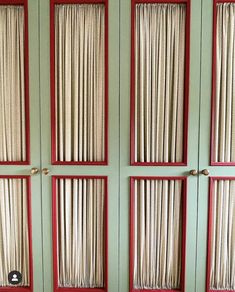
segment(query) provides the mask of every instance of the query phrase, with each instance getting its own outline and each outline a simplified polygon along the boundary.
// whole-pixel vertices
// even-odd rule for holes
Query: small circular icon
[[[17,285],[21,283],[22,281],[22,274],[18,271],[11,271],[8,275],[8,279],[9,283],[13,285]]]

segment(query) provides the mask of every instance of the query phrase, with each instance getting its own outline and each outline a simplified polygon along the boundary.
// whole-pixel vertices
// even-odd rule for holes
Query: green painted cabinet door
[[[39,75],[39,20],[38,7],[39,1],[28,0],[28,8],[25,1],[19,1],[13,5],[11,0],[6,7],[7,1],[0,1],[1,17],[1,122],[1,145],[0,180],[1,184],[0,197],[0,220],[1,224],[0,239],[1,266],[0,279],[1,291],[11,285],[7,276],[14,269],[22,274],[22,282],[18,282],[21,276],[16,277],[15,287],[19,289],[23,286],[25,290],[19,291],[32,291],[39,292],[43,291],[43,276],[41,210],[41,177],[39,172],[34,174],[32,169],[40,169],[40,148]]]
[[[167,7],[161,6],[158,12],[154,12],[154,5],[141,7],[141,1],[132,1],[120,0],[120,154],[120,240],[119,254],[120,260],[120,291],[124,292],[137,290],[156,287],[164,289],[174,287],[186,292],[196,291],[197,235],[198,193],[199,176],[190,175],[191,170],[198,170],[198,158],[200,90],[201,61],[200,57],[201,51],[201,1],[191,0],[189,28],[190,35],[189,42],[190,49],[189,94],[188,139],[187,144],[188,160],[185,165],[155,165],[150,166],[139,163],[130,164],[135,158],[130,153],[130,141],[138,133],[141,121],[135,129],[132,124],[131,131],[129,126],[131,118],[137,123],[138,116],[130,117],[130,111],[132,115],[138,109],[132,101],[130,109],[130,95],[140,87],[146,94],[144,98],[151,96],[150,91],[154,90],[154,86],[148,91],[144,91],[148,85],[141,80],[140,67],[144,71],[143,76],[151,71],[155,75],[153,68],[147,67],[148,59],[144,57],[144,48],[154,53],[149,57],[156,66],[159,71],[163,68],[159,63],[162,59],[153,59],[155,54],[160,54],[158,50],[153,48],[154,44],[159,36],[156,31],[151,31],[156,37],[152,42],[152,47],[148,49],[146,44],[152,37],[145,29],[149,28],[151,21],[154,21],[154,13],[160,13]],[[182,222],[182,229],[186,228],[185,273],[182,269],[181,279],[178,283],[164,284],[161,280],[156,284],[148,280],[161,269],[157,264],[155,251],[157,240],[162,240],[160,235],[156,236],[156,229],[151,229],[153,238],[145,227],[151,222],[149,228],[154,228],[154,212],[152,208],[159,214],[161,207],[157,212],[153,197],[149,194],[160,196],[161,192],[153,191],[154,186],[150,180],[159,179],[164,186],[164,180],[170,180],[168,186],[174,181],[183,177],[186,182],[186,214]],[[140,40],[138,55],[135,59],[136,49],[131,48],[131,39],[137,47]],[[147,121],[143,127],[148,127],[148,118],[144,108],[142,114]],[[130,71],[134,60],[139,63]],[[133,80],[137,81],[135,87],[130,87]],[[170,200],[166,192],[162,199]],[[163,228],[164,218],[158,222]],[[163,249],[158,247],[158,252],[164,253]],[[141,18],[141,9],[146,9]],[[163,87],[164,79],[158,85]],[[166,257],[162,256],[163,266]],[[174,221],[175,225],[176,230],[178,221]],[[144,264],[149,269],[146,273]],[[135,26],[130,26],[134,20]],[[152,158],[147,157],[149,163]],[[140,39],[142,36],[142,49]],[[149,255],[146,250],[151,250]],[[154,75],[149,76],[150,80]],[[141,33],[137,29],[142,29]],[[143,182],[138,182],[139,178]],[[153,115],[152,111],[149,116]],[[166,143],[163,147],[167,147]],[[136,149],[140,146],[136,145]]]
[[[230,80],[233,75],[234,65],[230,58],[235,58],[232,52],[234,44],[232,40],[234,36],[234,31],[230,29],[234,27],[234,21],[233,17],[234,5],[233,1],[222,1],[202,0],[202,21],[201,64],[201,95],[199,161],[199,169],[201,172],[199,182],[198,211],[197,268],[197,272],[196,283],[197,287],[196,291],[225,290],[233,290],[232,282],[234,278],[234,273],[230,268],[232,264],[231,250],[234,250],[234,240],[230,241],[234,219],[231,215],[234,207],[234,192],[233,188],[235,171],[233,154],[234,144],[233,132],[234,124],[233,116],[234,112],[233,104],[234,92],[229,89],[234,82]],[[207,176],[203,175],[202,170],[208,170]]]
[[[53,180],[56,188],[56,184],[55,180],[66,176],[68,180],[72,177],[74,180],[83,178],[84,179],[107,178],[106,200],[106,204],[107,217],[103,219],[106,224],[105,238],[106,260],[104,270],[104,286],[94,291],[106,291],[108,286],[108,291],[119,291],[118,275],[119,263],[118,253],[119,235],[119,168],[119,2],[115,0],[101,1],[97,4],[102,6],[90,5],[88,0],[84,5],[90,9],[90,13],[95,12],[91,9],[100,9],[102,18],[103,2],[106,10],[105,26],[106,40],[105,51],[107,86],[105,89],[108,97],[108,119],[104,122],[108,124],[108,161],[107,165],[100,163],[100,165],[95,165],[83,163],[75,165],[76,163],[60,165],[57,163],[52,164],[51,145],[51,98],[50,67],[52,55],[50,55],[50,40],[52,46],[53,44],[50,27],[50,16],[52,18],[52,14],[50,15],[50,3],[60,3],[57,1],[42,0],[39,5],[40,13],[40,77],[41,119],[41,133],[42,167],[50,170],[48,175],[42,174],[42,190],[43,234],[44,292],[49,292],[56,291],[56,286],[67,287],[65,282],[61,283],[63,276],[60,275],[56,277],[56,268],[53,269],[53,264],[58,264],[56,252],[53,260],[53,248],[57,239],[55,236],[55,220],[52,224],[52,216],[57,216],[52,210],[53,208],[52,197],[56,195],[53,191]],[[76,1],[72,1],[74,5],[67,6],[68,11],[73,9],[80,13],[85,13],[85,26],[90,21],[86,19],[86,9],[84,6],[76,5]],[[64,239],[64,243],[69,245],[69,236],[66,232]],[[63,13],[63,5],[57,8],[52,5],[51,9],[61,8],[60,13]],[[93,25],[93,29],[99,29],[103,24]],[[76,262],[81,260],[81,255],[72,259]],[[66,284],[74,287],[77,285],[71,282]],[[98,223],[97,228],[102,228],[102,224]],[[54,17],[60,17],[55,11]],[[57,23],[52,21],[52,28]],[[81,62],[87,58],[83,55]],[[64,4],[70,1],[59,1]],[[100,21],[98,15],[95,21]],[[80,147],[85,146],[80,141]],[[94,212],[100,212],[98,207]],[[68,217],[73,214],[68,211]],[[102,215],[96,215],[97,220]],[[87,254],[86,262],[88,263],[89,259]],[[79,283],[80,287],[85,284]],[[89,206],[87,213],[91,210]],[[84,34],[92,31],[85,31]],[[68,94],[65,98],[69,98]],[[97,283],[93,285],[97,287]]]

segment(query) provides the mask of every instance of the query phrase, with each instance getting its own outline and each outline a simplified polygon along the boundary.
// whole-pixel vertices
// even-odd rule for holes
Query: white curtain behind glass
[[[85,288],[104,287],[104,198],[104,179],[58,179],[57,182],[58,201],[57,205],[58,211],[58,259],[59,287],[74,287]]]
[[[25,47],[24,40],[24,8],[20,6],[8,6],[0,5],[0,161],[22,161],[26,160],[26,149],[25,126],[25,71],[24,60],[25,56],[24,51]]]
[[[213,198],[213,205],[212,210],[213,214],[212,221],[211,247],[210,280],[210,288],[217,290],[235,290],[235,181],[223,180],[214,181]]]
[[[235,162],[235,88],[234,84],[235,76],[235,45],[234,41],[235,37],[235,3],[225,3],[223,4],[217,4],[217,17],[216,50],[216,90],[215,107],[214,111],[215,115],[214,120],[214,158],[215,162]]]
[[[214,122],[214,158],[215,162],[235,162],[235,88],[234,84],[235,80],[235,45],[234,41],[235,37],[235,3],[225,3],[223,4],[217,4],[216,42],[216,87],[215,106],[214,111],[215,115]]]
[[[184,100],[185,51],[185,34],[186,6],[182,4],[136,4],[135,33],[135,162],[182,162],[183,156],[183,134]]]
[[[29,245],[28,222],[27,190],[26,179],[0,179],[0,286],[11,286],[8,282],[8,273],[14,270],[21,272],[23,277],[22,282],[19,286],[29,286]]]
[[[90,161],[104,161],[105,149],[105,71],[104,67],[105,41],[104,23],[105,19],[105,6],[101,4],[97,5],[55,5],[55,84],[56,106],[56,159],[60,161],[79,161],[83,162]]]
[[[177,180],[173,181],[161,180],[135,180],[135,204],[134,208],[135,214],[134,256],[134,289],[167,289],[180,288],[181,280],[181,261],[182,239],[182,181]]]

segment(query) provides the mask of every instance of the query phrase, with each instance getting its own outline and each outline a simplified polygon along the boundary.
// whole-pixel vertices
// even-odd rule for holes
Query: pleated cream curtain
[[[58,261],[59,287],[74,287],[85,288],[104,287],[104,198],[104,179],[57,179],[58,205]]]
[[[26,161],[25,113],[25,81],[24,50],[25,46],[24,41],[24,8],[21,6],[8,6],[0,5],[0,138],[0,161]]]
[[[213,210],[212,208],[213,215],[212,220],[211,249],[211,253],[210,257],[211,261],[210,272],[210,288],[218,290],[235,290],[235,181],[229,180],[217,180],[214,182],[213,197]]]
[[[26,179],[4,179],[6,178],[0,180],[0,286],[11,286],[8,281],[8,276],[9,272],[16,270],[22,273],[22,283],[17,286],[29,286],[30,282],[29,267],[29,245],[28,222],[27,192]]]
[[[137,4],[135,12],[136,13],[135,22],[135,162],[182,162],[183,156],[183,134],[184,100],[185,51],[185,36],[186,6],[183,4]]]
[[[56,159],[59,161],[74,161],[87,162],[104,161],[105,157],[105,60],[105,34],[104,30],[105,14],[105,6],[102,4],[92,5],[94,4],[77,4],[73,5],[55,5],[55,84],[56,106]]]
[[[135,204],[134,208],[135,212],[135,223],[134,228],[135,232],[134,241],[134,288],[139,289],[175,289],[180,288],[181,282],[181,260],[182,238],[182,181],[178,180],[166,181],[168,180],[135,180]]]
[[[234,84],[235,72],[235,45],[234,41],[235,37],[235,3],[225,3],[221,4],[217,4],[217,18],[216,49],[216,93],[214,114],[215,112],[214,121],[214,158],[215,162],[235,162],[235,88]]]

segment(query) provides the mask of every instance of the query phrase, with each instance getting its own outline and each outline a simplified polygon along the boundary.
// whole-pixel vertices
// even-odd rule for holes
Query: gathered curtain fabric
[[[215,162],[235,162],[235,88],[234,84],[235,72],[235,45],[234,41],[235,35],[235,3],[222,3],[217,5],[216,41],[216,86],[214,110],[214,123],[213,127],[214,133],[214,152],[213,154]]]
[[[0,287],[11,286],[8,280],[8,274],[13,270],[19,271],[22,275],[22,281],[18,286],[30,286],[29,251],[29,236],[27,194],[27,184],[25,179],[4,179],[6,178],[0,180]]]
[[[211,237],[210,271],[210,289],[217,290],[235,290],[235,220],[235,180],[215,180],[213,189],[212,204],[212,214]]]
[[[105,187],[103,179],[57,179],[57,193],[58,227],[57,225],[58,237],[58,274],[59,287],[89,288],[104,287],[104,275],[105,255],[104,250],[105,246],[104,237],[104,207]]]
[[[135,216],[134,219],[134,266],[133,285],[135,289],[178,289],[181,285],[181,272],[182,236],[182,181],[178,180],[135,180],[134,207]]]
[[[24,31],[25,27],[24,18],[24,6],[10,6],[0,5],[0,138],[0,162],[9,161],[26,161],[26,138],[25,103],[25,65],[24,61],[25,57],[25,50]]]
[[[186,15],[186,5],[182,4],[137,4],[135,10],[135,162],[182,162],[183,158],[184,120],[184,90],[185,68],[185,37]]]
[[[60,161],[99,162],[104,161],[105,157],[105,6],[102,4],[76,4],[72,5],[55,5],[55,102],[56,108],[55,112],[56,120],[56,160]]]

